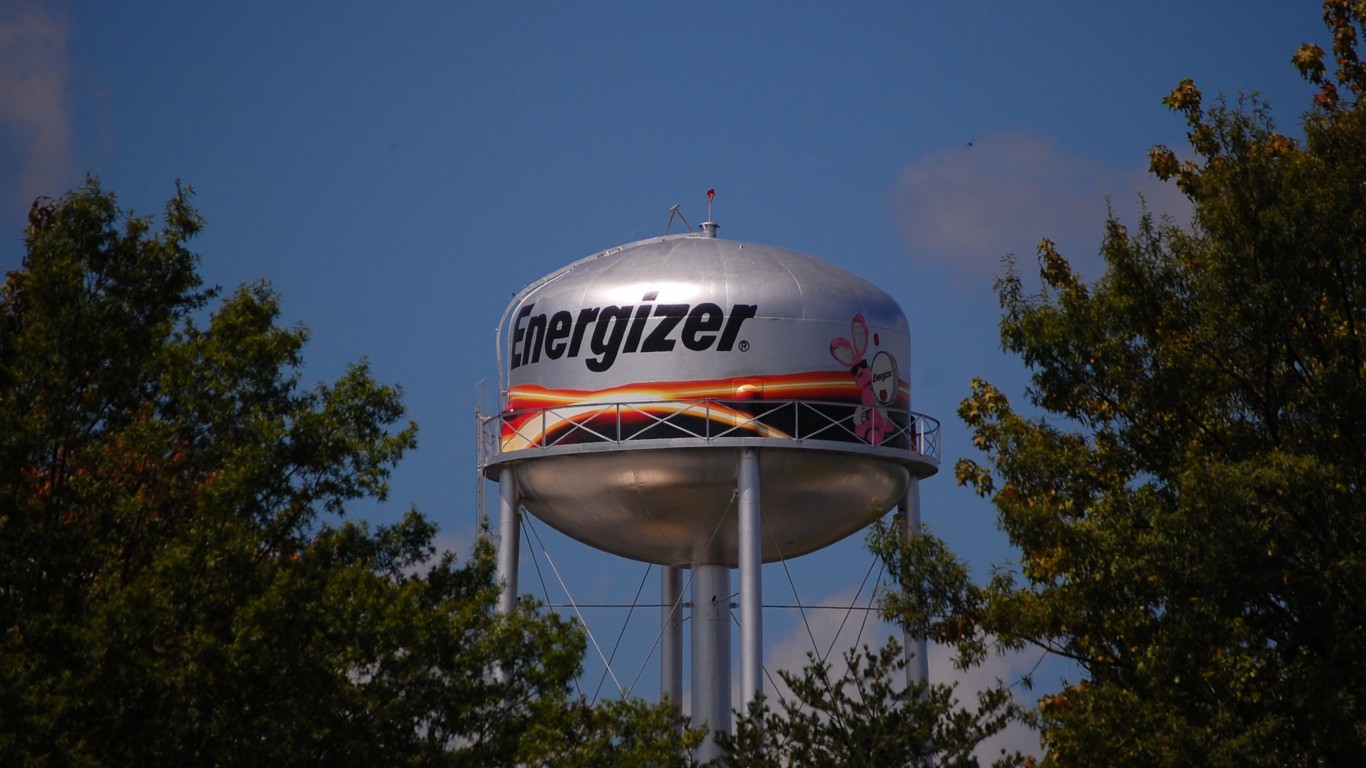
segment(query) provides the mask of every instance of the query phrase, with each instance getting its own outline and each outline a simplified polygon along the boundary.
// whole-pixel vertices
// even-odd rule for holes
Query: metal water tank
[[[911,411],[909,330],[897,302],[875,284],[831,264],[786,248],[710,237],[705,233],[657,237],[616,247],[579,260],[525,287],[510,302],[498,330],[502,403],[482,466],[493,479],[510,466],[521,502],[534,515],[572,538],[625,557],[664,565],[737,564],[736,494],[739,451],[761,446],[762,557],[765,562],[802,555],[854,533],[898,503],[910,479],[938,471],[938,422]]]

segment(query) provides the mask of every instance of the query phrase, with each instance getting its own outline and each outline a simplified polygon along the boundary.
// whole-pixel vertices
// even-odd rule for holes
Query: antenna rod
[[[676,215],[690,231],[691,227],[684,216],[681,212],[680,204],[675,204],[670,209],[670,218],[666,226],[666,230],[665,235],[668,235],[673,220]]]

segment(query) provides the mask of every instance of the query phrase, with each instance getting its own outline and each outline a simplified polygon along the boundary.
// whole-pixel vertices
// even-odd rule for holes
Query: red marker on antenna
[[[713,188],[707,191],[706,195],[708,202],[708,214],[707,218],[709,222],[712,220],[712,205],[715,195],[715,189]]]

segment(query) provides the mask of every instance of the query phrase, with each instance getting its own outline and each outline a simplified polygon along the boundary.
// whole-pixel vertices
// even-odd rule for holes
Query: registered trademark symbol
[[[739,350],[742,352],[747,352],[750,347],[750,343],[746,340],[741,340],[739,343]]]

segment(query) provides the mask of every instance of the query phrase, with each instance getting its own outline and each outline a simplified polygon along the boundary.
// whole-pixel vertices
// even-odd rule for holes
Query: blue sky
[[[209,226],[196,243],[206,280],[228,288],[265,276],[283,295],[286,321],[310,327],[305,380],[335,378],[349,361],[368,356],[379,379],[403,386],[421,445],[395,473],[391,502],[355,513],[384,523],[414,504],[441,523],[448,544],[466,549],[473,535],[475,488],[473,414],[478,380],[497,381],[492,331],[509,297],[523,285],[565,263],[610,246],[662,233],[673,203],[694,223],[704,218],[706,189],[714,188],[721,236],[794,248],[838,264],[879,284],[902,303],[913,333],[913,406],[945,422],[943,473],[922,484],[924,520],[981,574],[1012,555],[989,506],[952,482],[952,462],[973,452],[955,411],[973,376],[988,378],[1020,401],[1027,376],[999,347],[993,279],[1008,252],[1029,268],[1039,238],[1050,237],[1091,276],[1108,198],[1121,219],[1133,220],[1141,194],[1154,210],[1187,215],[1180,196],[1146,176],[1146,150],[1154,144],[1184,147],[1184,124],[1159,101],[1185,76],[1210,96],[1260,90],[1284,130],[1294,134],[1311,94],[1288,61],[1301,41],[1325,41],[1316,2],[1253,2],[669,3],[110,3],[12,0],[0,8],[0,270],[20,265],[24,215],[33,196],[59,194],[92,173],[138,213],[158,213],[178,178],[193,186]],[[793,603],[789,573],[803,603],[838,602],[853,595],[872,562],[858,537],[764,573],[767,602]],[[630,602],[644,567],[587,551],[538,528],[580,601]],[[624,684],[644,666],[636,691],[653,697],[655,612],[631,615],[616,666]],[[793,611],[774,609],[765,613],[769,667],[796,664],[810,643]],[[594,630],[609,651],[626,613],[611,609]],[[1017,676],[1035,661],[1010,658],[983,674]],[[539,592],[529,555],[524,554],[523,586]],[[589,652],[588,693],[603,670]],[[948,676],[947,657],[931,655],[932,671]],[[659,586],[651,573],[643,597],[653,602]],[[839,619],[819,617],[828,642]]]

